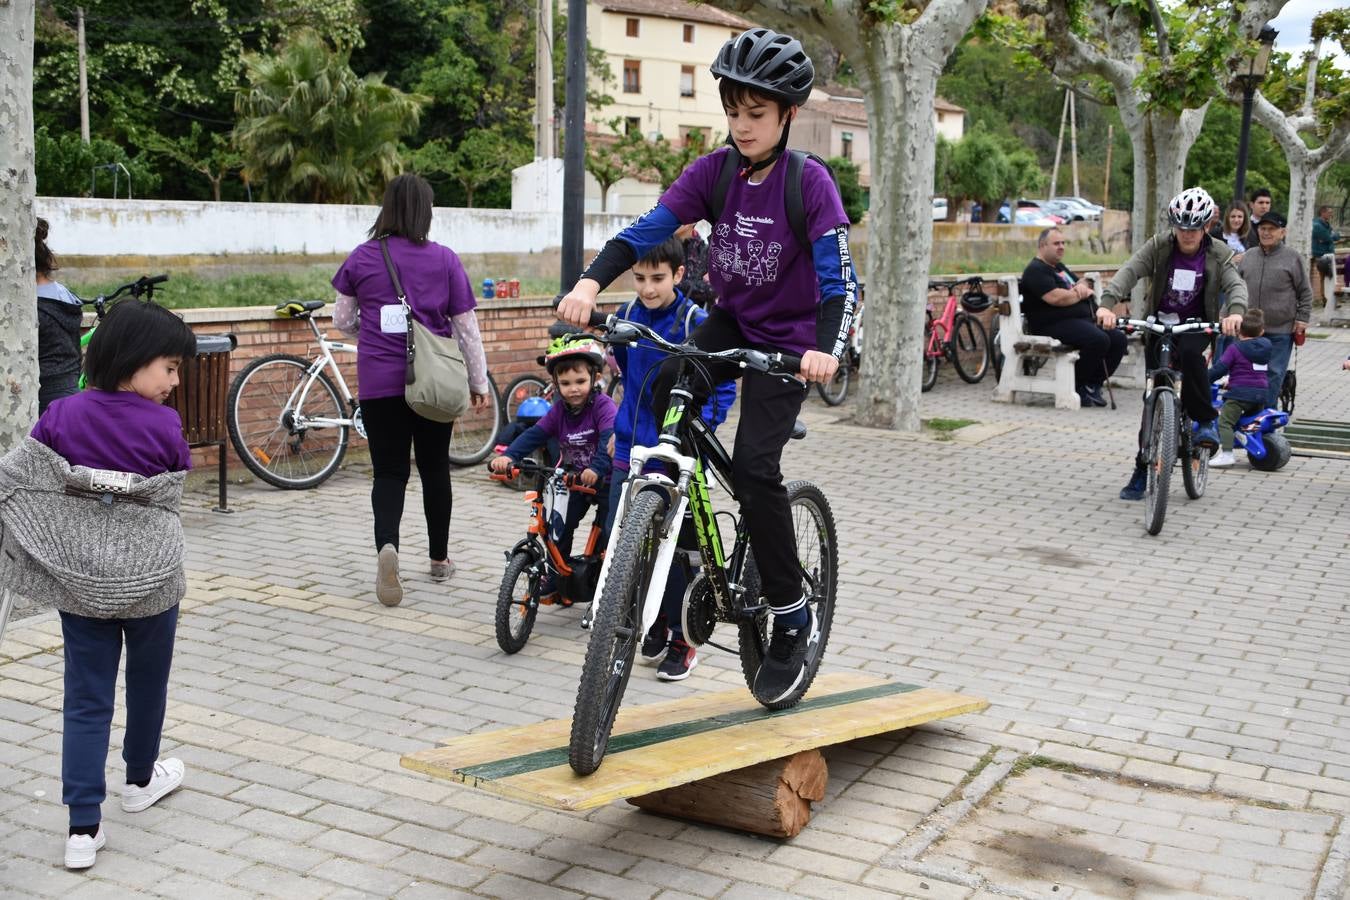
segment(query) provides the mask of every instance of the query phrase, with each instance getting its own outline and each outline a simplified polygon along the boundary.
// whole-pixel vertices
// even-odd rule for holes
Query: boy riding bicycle
[[[810,95],[815,67],[797,39],[758,27],[725,42],[712,66],[727,116],[730,144],[694,162],[661,197],[658,205],[608,242],[558,308],[560,318],[577,325],[588,325],[599,292],[685,222],[708,218],[713,225],[708,276],[720,299],[691,341],[709,351],[745,347],[800,355],[803,380],[824,383],[833,377],[847,343],[856,287],[848,243],[848,219],[828,170],[813,160],[805,160],[800,189],[809,247],[794,234],[787,205],[789,165],[782,165],[792,118]],[[733,476],[773,620],[768,652],[751,689],[759,703],[771,704],[790,696],[803,679],[809,650],[819,638],[814,609],[804,591],[780,460],[805,394],[799,382],[706,361],[707,378],[689,408],[701,408],[716,385],[743,376],[741,413],[733,457]],[[662,365],[653,393],[653,407],[665,410],[678,366],[669,360]],[[740,164],[719,212],[713,211],[718,178],[728,154],[736,154]]]
[[[1121,268],[1102,292],[1102,306],[1122,308],[1102,318],[1102,327],[1114,327],[1116,314],[1128,314],[1131,291],[1140,279],[1150,279],[1143,317],[1155,316],[1163,323],[1175,324],[1190,319],[1221,320],[1224,335],[1236,336],[1247,306],[1247,287],[1233,263],[1233,251],[1222,241],[1216,241],[1204,231],[1217,208],[1207,192],[1200,188],[1190,188],[1173,197],[1167,210],[1171,228],[1153,237]],[[1197,424],[1196,443],[1217,451],[1220,442],[1216,422],[1218,414],[1212,407],[1205,354],[1211,340],[1207,334],[1197,333],[1176,336],[1182,382],[1181,401],[1189,418]],[[1125,500],[1141,500],[1148,485],[1143,444],[1144,429],[1141,425],[1133,475],[1118,495]],[[1156,367],[1156,341],[1145,338],[1146,366]],[[1226,302],[1220,310],[1220,294],[1226,295]]]

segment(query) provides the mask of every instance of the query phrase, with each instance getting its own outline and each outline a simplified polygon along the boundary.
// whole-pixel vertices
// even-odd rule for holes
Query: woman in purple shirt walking
[[[432,216],[433,191],[422,177],[408,173],[394,178],[387,187],[380,212],[369,233],[371,239],[355,248],[331,281],[338,294],[334,315],[335,328],[358,335],[358,393],[373,469],[372,501],[377,558],[376,597],[386,606],[397,606],[403,598],[398,559],[399,533],[406,486],[410,476],[409,451],[415,454],[427,527],[430,577],[439,582],[448,579],[454,570],[447,551],[452,502],[448,454],[453,424],[433,422],[412,411],[405,401],[407,323],[380,249],[384,238],[416,321],[440,336],[454,336],[467,363],[473,407],[486,406],[489,389],[485,356],[474,310],[476,303],[467,275],[454,251],[428,239]]]

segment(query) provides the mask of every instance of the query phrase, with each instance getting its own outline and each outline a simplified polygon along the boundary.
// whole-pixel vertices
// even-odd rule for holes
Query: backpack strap
[[[686,296],[686,309],[684,319],[684,330],[685,340],[688,341],[692,331],[692,321],[696,312],[700,307],[690,298]]]
[[[727,194],[740,166],[740,152],[732,145],[725,155],[722,166],[715,183],[709,205],[708,216],[708,221],[715,226],[720,218],[724,209]]]
[[[629,319],[633,305],[637,302],[637,298],[635,297],[622,306],[620,309],[618,314],[620,319]]]
[[[810,252],[810,245],[802,190],[803,184],[803,175],[807,154],[799,150],[789,150],[788,154],[785,187],[785,207],[789,225],[800,246]]]

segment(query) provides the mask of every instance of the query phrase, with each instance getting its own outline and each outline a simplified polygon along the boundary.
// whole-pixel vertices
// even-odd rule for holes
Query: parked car
[[[1014,224],[1021,225],[1030,225],[1042,227],[1047,227],[1062,224],[1058,217],[1049,214],[1038,208],[1028,207],[1021,207],[1016,210],[1014,216]]]
[[[1083,198],[1074,196],[1062,196],[1051,198],[1051,202],[1064,203],[1078,207],[1084,210],[1084,217],[1089,220],[1099,219],[1104,209],[1101,205],[1095,204]]]
[[[1068,217],[1058,214],[1054,211],[1048,209],[1043,201],[1022,198],[1017,201],[1017,207],[1019,212],[1023,210],[1032,210],[1050,218],[1051,220],[1048,224],[1058,225],[1071,220]]]
[[[1055,200],[1051,200],[1041,203],[1041,210],[1053,214],[1068,222],[1092,220],[1100,216],[1098,214],[1072,203]]]
[[[944,197],[934,197],[932,203],[932,217],[934,221],[945,221],[948,216],[948,200]]]

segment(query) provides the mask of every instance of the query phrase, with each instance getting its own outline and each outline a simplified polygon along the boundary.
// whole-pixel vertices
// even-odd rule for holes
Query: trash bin
[[[227,431],[226,416],[227,398],[230,381],[230,354],[237,345],[237,339],[232,333],[197,335],[197,355],[185,362],[179,373],[179,384],[171,393],[166,403],[178,412],[182,421],[184,435],[190,447],[214,446],[218,448],[219,468],[219,503],[215,511],[228,513],[227,498],[226,451]]]

